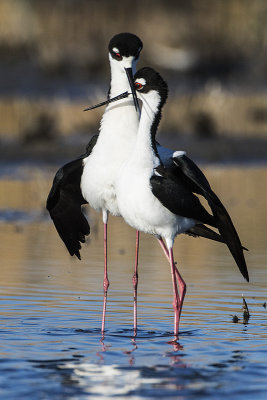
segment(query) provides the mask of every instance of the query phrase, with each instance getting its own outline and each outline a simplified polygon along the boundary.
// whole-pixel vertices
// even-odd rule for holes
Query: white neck
[[[150,166],[154,167],[159,164],[159,161],[155,154],[152,146],[151,129],[155,118],[158,111],[158,107],[160,102],[159,94],[155,91],[151,91],[144,95],[139,95],[142,99],[143,103],[141,117],[138,130],[136,142],[132,157],[135,161],[134,162],[141,167]]]
[[[128,97],[109,104],[106,108],[101,123],[101,135],[107,128],[109,136],[111,131],[113,131],[118,135],[120,134],[127,135],[127,129],[131,131],[130,134],[136,135],[139,119],[138,113],[136,112],[132,96],[130,94]],[[125,70],[125,68],[132,67],[135,69],[135,63],[130,56],[128,61],[123,60],[123,64],[115,60],[109,55],[110,61],[111,72],[110,95],[111,98],[120,94],[126,91],[131,92],[130,86],[128,80]]]
[[[111,70],[111,76],[110,97],[114,97],[126,91],[131,92],[131,90],[127,76],[125,70],[125,68],[132,68],[133,74],[134,75],[136,71],[136,61],[133,60],[133,57],[124,58],[124,60],[119,62],[115,60],[109,55],[110,66]],[[132,97],[129,96],[130,99],[133,103]],[[127,102],[127,98],[123,100]]]
[[[135,109],[133,99],[130,94],[128,97],[112,103],[107,106],[101,121],[99,138],[97,142],[97,148],[110,147],[110,152],[114,153],[113,157],[117,157],[117,151],[125,151],[129,156],[129,151],[132,150],[135,142],[139,121],[139,116]],[[119,62],[115,60],[109,55],[110,60],[111,74],[110,97],[116,96],[126,91],[131,92],[130,85],[124,68],[135,67],[135,62],[131,56],[126,60]],[[116,150],[113,149],[117,146]]]

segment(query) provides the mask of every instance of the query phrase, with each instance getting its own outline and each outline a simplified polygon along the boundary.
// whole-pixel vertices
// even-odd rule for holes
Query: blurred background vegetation
[[[266,157],[267,107],[266,87],[267,67],[267,0],[144,0],[135,2],[127,0],[0,0],[0,134],[1,158],[25,156],[31,153],[43,158],[53,157],[59,153],[64,157],[81,153],[92,134],[96,133],[104,109],[83,113],[83,108],[105,98],[109,83],[108,42],[114,34],[126,31],[137,34],[143,41],[144,46],[138,67],[150,65],[158,70],[170,85],[170,94],[161,125],[161,138],[174,142],[176,147],[185,148],[190,147],[190,155],[206,158],[208,153],[215,160],[236,156],[245,157]]]

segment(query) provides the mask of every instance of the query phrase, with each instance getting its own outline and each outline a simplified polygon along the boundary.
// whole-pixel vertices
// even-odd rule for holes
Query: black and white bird
[[[81,206],[88,203],[97,211],[102,211],[104,227],[104,252],[105,256],[104,267],[104,298],[102,322],[102,332],[104,331],[107,295],[109,283],[107,269],[107,225],[109,212],[115,216],[120,215],[117,204],[115,190],[115,183],[119,170],[132,151],[136,138],[139,121],[140,111],[133,84],[133,75],[136,69],[136,64],[143,46],[141,41],[136,35],[129,33],[116,34],[110,41],[108,47],[111,72],[111,78],[108,98],[112,98],[126,91],[131,92],[132,96],[127,98],[123,97],[115,104],[108,104],[102,118],[99,133],[92,138],[87,147],[86,153],[75,160],[68,163],[58,170],[55,176],[52,187],[47,200],[47,208],[58,232],[71,255],[75,255],[80,259],[81,243],[85,243],[85,236],[90,233],[90,228],[87,220],[82,211]]]
[[[135,86],[138,98],[142,101],[142,111],[136,141],[131,154],[128,158],[116,182],[116,195],[119,212],[128,224],[137,230],[152,234],[160,240],[164,251],[170,262],[172,276],[174,300],[173,305],[175,314],[174,325],[174,333],[177,337],[179,330],[179,322],[186,289],[186,285],[174,263],[173,252],[174,239],[179,234],[184,233],[194,236],[200,236],[226,243],[237,264],[242,275],[248,281],[249,277],[241,243],[235,228],[227,211],[217,196],[212,190],[205,176],[192,160],[187,157],[184,152],[180,151],[171,152],[166,150],[164,161],[161,156],[156,143],[155,137],[161,117],[162,108],[166,101],[168,94],[168,86],[157,72],[147,67],[138,71],[135,76]],[[202,195],[207,201],[211,209],[211,213],[207,211],[201,203],[197,195]],[[206,226],[217,228],[219,233]],[[167,249],[164,245],[162,238],[166,241]]]

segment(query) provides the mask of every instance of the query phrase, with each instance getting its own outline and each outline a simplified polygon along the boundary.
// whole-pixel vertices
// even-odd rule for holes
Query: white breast
[[[121,173],[116,185],[117,195],[117,199],[120,213],[127,223],[134,228],[143,232],[161,236],[167,239],[168,237],[172,242],[176,235],[185,231],[195,225],[195,221],[191,219],[175,215],[162,205],[156,197],[152,194],[150,183],[150,178],[154,169],[148,168],[138,168],[138,165],[132,165],[128,163]]]
[[[173,241],[176,235],[185,231],[195,225],[195,221],[191,219],[176,215],[171,212],[165,207],[161,203],[153,194],[151,188],[150,181],[155,169],[160,163],[159,159],[154,152],[152,144],[151,132],[152,126],[160,101],[159,95],[157,91],[151,90],[146,96],[143,102],[143,107],[136,140],[134,148],[129,159],[126,163],[119,176],[116,184],[117,200],[120,213],[129,225],[138,230],[160,236],[164,237],[169,245]],[[161,148],[158,149],[167,161],[172,156],[173,152],[167,149],[163,153]]]
[[[117,204],[115,189],[115,183],[118,173],[133,149],[136,137],[138,126],[138,116],[133,106],[133,102],[126,99],[123,105],[119,104],[112,104],[107,107],[101,122],[100,134],[96,144],[92,152],[84,161],[84,168],[81,180],[81,188],[83,196],[93,208],[99,211],[103,209],[107,210],[114,215],[120,215]]]

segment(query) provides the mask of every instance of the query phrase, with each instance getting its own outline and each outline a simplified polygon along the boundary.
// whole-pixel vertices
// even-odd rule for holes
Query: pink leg
[[[157,239],[168,261],[169,262],[170,262],[169,253],[169,252],[162,238],[161,237]],[[175,268],[176,280],[177,278],[179,285],[179,289],[180,287],[180,281],[182,280],[182,281],[185,286],[185,283],[182,279],[179,273],[177,268],[175,264]],[[184,295],[185,297],[185,294]]]
[[[170,258],[169,260],[171,268],[172,279],[173,287],[173,306],[175,315],[174,320],[174,335],[178,337],[179,327],[180,307],[180,300],[177,286],[176,277],[176,268],[174,262],[173,255],[173,251],[171,247],[169,253],[170,254]]]
[[[137,295],[138,277],[138,263],[139,245],[139,232],[137,229],[136,234],[136,246],[135,263],[135,267],[134,274],[132,280],[134,292],[134,336],[136,336],[137,328]]]
[[[107,269],[107,223],[104,223],[104,278],[103,283],[104,293],[103,310],[102,319],[102,323],[101,332],[103,333],[105,329],[105,319],[106,311],[107,295],[109,284]]]
[[[180,296],[180,304],[179,315],[180,317],[181,313],[185,296],[186,292],[186,284],[182,277],[181,276],[176,266],[176,277],[178,281],[179,290]]]
[[[185,296],[186,292],[186,284],[182,277],[181,276],[174,262],[173,257],[173,251],[171,248],[170,254],[162,238],[159,238],[158,240],[161,247],[166,257],[172,266],[172,264],[174,268],[176,287],[176,292],[177,290],[177,282],[178,280],[179,292],[180,296],[179,297],[179,318],[180,318],[181,313]],[[178,328],[179,326],[179,320],[178,318]],[[171,258],[171,254],[172,256],[172,261]]]
[[[169,261],[169,252],[162,238],[160,238],[162,237],[158,238],[158,241],[168,261]]]

